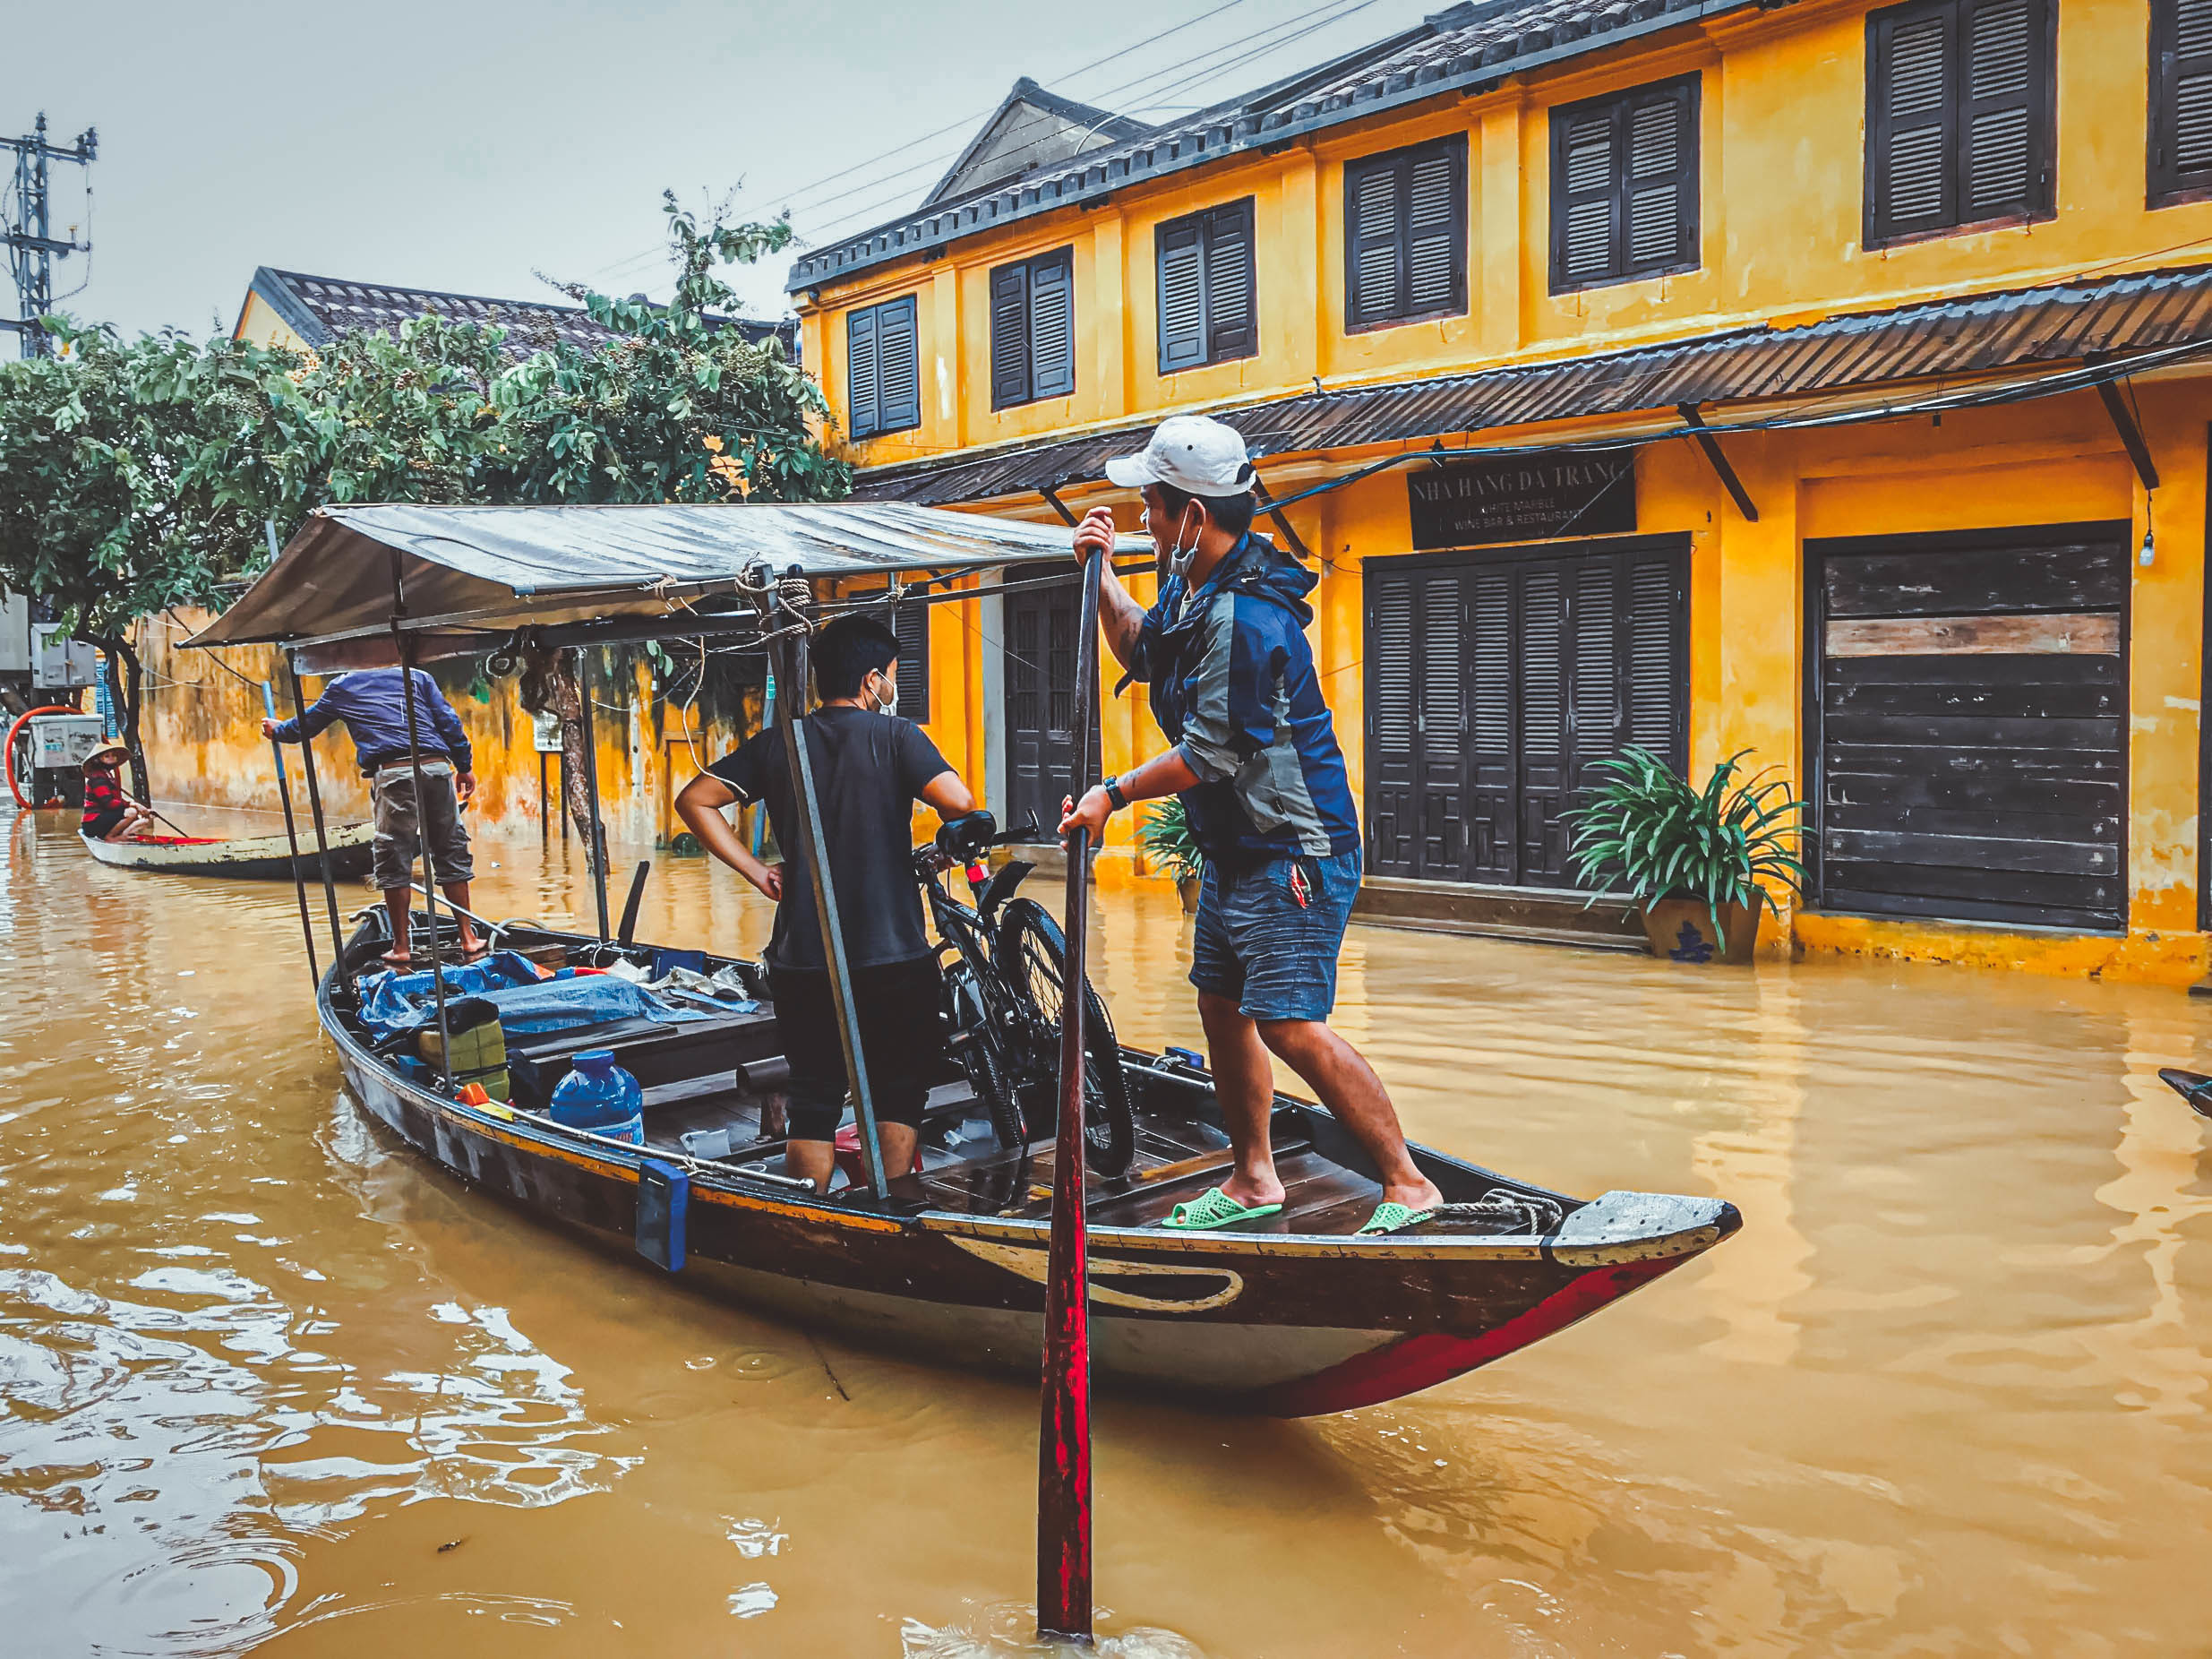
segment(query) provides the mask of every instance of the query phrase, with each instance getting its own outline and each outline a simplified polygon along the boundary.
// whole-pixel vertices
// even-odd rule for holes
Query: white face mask
[[[898,700],[896,685],[888,677],[879,675],[880,687],[888,689],[888,695],[881,689],[875,692],[877,711],[887,716],[896,717]]]
[[[1198,532],[1187,548],[1182,540],[1184,524],[1192,515],[1196,503],[1193,502],[1187,504],[1182,517],[1176,525],[1174,546],[1165,554],[1168,574],[1187,580],[1197,548],[1198,537],[1203,535],[1205,521],[1203,515],[1198,518]]]

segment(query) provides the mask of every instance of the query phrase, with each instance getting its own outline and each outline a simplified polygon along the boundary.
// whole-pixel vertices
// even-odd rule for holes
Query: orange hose
[[[16,718],[8,729],[4,742],[0,742],[0,768],[4,768],[10,790],[19,807],[24,810],[35,810],[35,804],[25,798],[18,783],[13,761],[14,746],[21,730],[29,720],[39,715],[59,713],[73,714],[82,712],[73,706],[56,705],[32,709]]]

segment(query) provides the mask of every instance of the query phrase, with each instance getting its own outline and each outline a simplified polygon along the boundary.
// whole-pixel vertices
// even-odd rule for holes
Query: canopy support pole
[[[776,708],[776,729],[781,733],[794,805],[793,830],[811,884],[833,1000],[859,1127],[862,1161],[872,1191],[879,1198],[888,1193],[833,878],[826,856],[826,842],[810,754],[804,740],[802,721],[793,711],[808,682],[807,647],[802,618],[785,602],[793,627],[779,643],[781,693]]]
[[[1677,406],[1677,412],[1691,429],[1690,434],[1697,443],[1746,522],[1757,522],[1760,515],[1742,480],[1722,450],[1718,437],[1707,430],[1698,403],[1684,403]]]
[[[1257,502],[1286,539],[1293,554],[1305,563],[1314,563],[1313,554],[1273,497],[1256,468],[1254,472],[1253,488]]]
[[[344,943],[324,814],[321,801],[313,739],[304,730],[305,705],[295,654],[287,652],[286,662],[295,719],[302,723],[303,769],[316,838],[319,862],[331,935],[334,968],[342,958]]]
[[[400,628],[405,605],[399,554],[395,549],[390,561],[394,598],[392,631],[401,672],[415,801],[416,830],[424,876],[423,885],[430,934],[429,955],[441,1049],[440,1075],[448,1092],[451,1086],[451,1049],[442,965],[439,958],[437,877],[427,823],[428,812],[419,737],[417,701],[414,679],[416,649],[412,639]],[[411,894],[408,904],[408,939],[393,941],[395,949],[404,944],[412,956]]]
[[[1065,524],[1072,528],[1079,522],[1077,517],[1051,486],[1040,486],[1040,495],[1054,511]]]
[[[577,674],[579,692],[586,787],[590,807],[587,855],[594,883],[598,939],[604,943],[611,939],[606,864],[606,840],[601,819],[593,692],[590,670],[590,650],[587,648],[577,649]]]
[[[312,984],[319,984],[321,978],[297,830],[280,742],[272,736],[270,741],[288,845],[291,867],[307,957],[310,966]],[[272,721],[278,718],[273,685],[266,679],[262,683],[265,714]]]
[[[2160,487],[2160,477],[2142,432],[2112,378],[2100,378],[2096,384],[2102,403],[2147,493]],[[2093,354],[2084,360],[2093,365],[2105,360],[2103,354]]]
[[[1067,836],[1059,1113],[1045,1295],[1038,1507],[1038,1624],[1041,1637],[1060,1637],[1088,1646],[1093,1639],[1091,1377],[1087,1285],[1085,1132],[1086,961],[1090,833],[1079,828]],[[1075,784],[1077,799],[1089,788],[1097,702],[1099,610],[1104,554],[1095,549],[1085,558],[1077,646],[1075,727],[1078,739]]]

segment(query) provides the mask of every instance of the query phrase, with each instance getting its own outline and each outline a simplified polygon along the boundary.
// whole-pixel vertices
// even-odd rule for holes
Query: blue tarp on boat
[[[540,978],[535,966],[519,953],[502,950],[478,964],[443,969],[447,999],[480,998],[497,1007],[502,1027],[510,1036],[534,1035],[634,1018],[682,1022],[710,1018],[705,1011],[668,1001],[630,981],[611,975],[579,975],[566,969],[550,978]],[[361,981],[361,1022],[380,1037],[421,1028],[436,1021],[435,996],[430,970],[400,974],[388,970]]]

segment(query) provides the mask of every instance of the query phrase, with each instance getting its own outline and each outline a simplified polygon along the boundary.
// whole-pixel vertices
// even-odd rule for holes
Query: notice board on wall
[[[1417,467],[1408,474],[1412,546],[1425,550],[1632,532],[1636,529],[1633,450],[1621,449],[1454,460]]]

